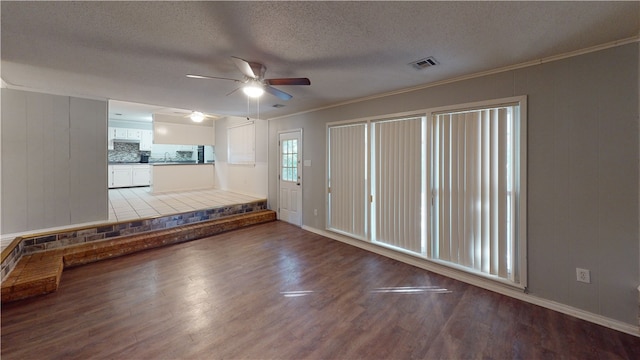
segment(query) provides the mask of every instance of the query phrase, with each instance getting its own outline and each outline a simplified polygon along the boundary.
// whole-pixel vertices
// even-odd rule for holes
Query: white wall
[[[153,141],[154,144],[168,144],[191,145],[215,145],[215,131],[214,126],[208,121],[199,125],[183,124],[175,123],[172,121],[184,121],[183,117],[160,114],[153,114],[153,130],[154,128]]]
[[[153,130],[153,126],[152,122],[133,121],[129,120],[115,119],[109,119],[108,126],[113,127],[121,128],[136,129],[149,130]]]
[[[268,180],[267,182],[268,168],[268,148],[267,144],[268,134],[268,125],[267,121],[261,120],[254,120],[256,128],[255,134],[256,148],[256,161],[255,165],[243,165],[229,164],[227,157],[227,128],[239,125],[247,122],[246,118],[233,117],[215,120],[216,152],[215,172],[216,176],[216,187],[221,189],[240,193],[252,196],[263,198],[267,198]],[[247,141],[253,141],[253,139],[247,139]]]
[[[270,208],[277,208],[277,132],[290,129],[303,128],[304,160],[311,160],[312,166],[303,168],[303,225],[310,228],[324,230],[326,226],[325,191],[326,123],[456,104],[522,95],[528,95],[528,285],[529,296],[544,299],[557,304],[636,326],[638,322],[638,286],[640,282],[639,235],[639,101],[639,43],[626,45],[534,66],[317,111],[300,114],[269,122],[270,141],[269,198]],[[592,284],[577,283],[575,267],[591,269]]]
[[[155,165],[151,167],[152,173],[153,183],[151,188],[153,193],[159,193],[175,191],[185,191],[206,189],[210,189],[214,188],[214,166],[210,164],[208,165],[197,165]]]
[[[107,133],[107,101],[101,101],[15,90],[2,88],[2,151],[1,155],[2,193],[2,234],[6,234],[102,220],[108,220],[107,187],[107,152],[105,144]]]

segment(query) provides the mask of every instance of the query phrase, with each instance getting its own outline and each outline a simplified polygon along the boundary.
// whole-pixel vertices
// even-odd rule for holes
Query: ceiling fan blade
[[[268,85],[265,85],[264,88],[265,91],[283,100],[288,100],[292,98],[292,95],[277,89]]]
[[[237,82],[241,82],[240,80],[228,78],[220,77],[208,76],[191,74],[187,74],[186,77],[190,78],[199,79],[214,79],[225,80],[229,80]]]
[[[257,76],[250,65],[247,61],[240,58],[234,57],[232,55],[232,59],[237,68],[246,76],[250,78],[257,78]]]
[[[310,85],[310,80],[307,78],[280,78],[278,79],[265,79],[265,83],[269,85]]]
[[[237,87],[239,88],[236,88],[224,96],[228,96],[232,94],[241,88],[242,87]]]

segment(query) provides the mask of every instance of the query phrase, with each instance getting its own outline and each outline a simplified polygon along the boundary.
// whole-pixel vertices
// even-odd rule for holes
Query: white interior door
[[[302,213],[302,175],[301,171],[302,151],[302,130],[291,131],[279,134],[279,199],[279,219],[296,225],[301,227]]]

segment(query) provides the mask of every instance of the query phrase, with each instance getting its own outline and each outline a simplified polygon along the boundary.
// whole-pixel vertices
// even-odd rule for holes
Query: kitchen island
[[[214,166],[213,162],[202,163],[188,162],[158,162],[152,164],[152,184],[151,189],[152,193],[161,193],[175,191],[183,191],[209,189],[213,189],[215,185]]]

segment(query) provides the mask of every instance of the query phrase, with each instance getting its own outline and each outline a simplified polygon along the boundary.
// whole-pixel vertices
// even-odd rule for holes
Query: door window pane
[[[281,161],[281,181],[287,181],[296,182],[298,174],[297,175],[298,168],[297,145],[297,139],[291,139],[289,140],[283,140],[281,143],[282,158]]]

